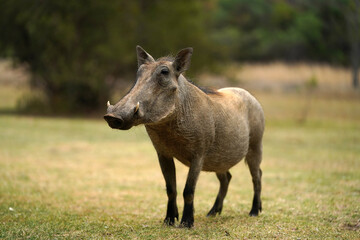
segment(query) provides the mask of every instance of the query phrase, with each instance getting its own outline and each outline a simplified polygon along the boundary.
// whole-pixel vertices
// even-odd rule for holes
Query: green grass
[[[233,176],[222,214],[214,218],[205,218],[206,214],[213,204],[218,188],[218,182],[214,173],[202,173],[195,193],[195,228],[189,229],[163,226],[162,221],[165,216],[167,199],[164,182],[154,150],[143,128],[139,127],[126,131],[111,130],[103,120],[54,118],[8,115],[0,115],[0,239],[28,238],[33,239],[100,239],[104,238],[123,239],[265,239],[269,238],[290,239],[360,239],[360,102],[356,100],[343,100],[314,98],[307,121],[303,124],[296,122],[305,100],[300,96],[275,96],[271,94],[259,94],[258,98],[263,103],[267,119],[264,143],[263,174],[263,212],[256,218],[248,217],[253,193],[251,179],[247,166],[243,162],[230,170]],[[183,207],[182,191],[188,169],[177,162],[178,202],[180,213]]]

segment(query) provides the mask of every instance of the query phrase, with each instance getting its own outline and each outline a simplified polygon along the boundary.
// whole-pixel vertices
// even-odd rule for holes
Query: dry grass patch
[[[352,87],[352,74],[350,68],[316,63],[295,63],[291,64],[283,62],[272,62],[268,63],[245,63],[241,64],[237,63],[231,64],[227,66],[221,75],[204,74],[198,77],[198,80],[201,85],[217,87],[224,87],[231,86],[242,87],[252,91],[283,92],[288,92],[293,93],[306,91],[306,87],[310,84],[316,84],[316,92],[332,96],[337,95],[343,97],[352,96],[359,96],[359,91],[355,91]]]

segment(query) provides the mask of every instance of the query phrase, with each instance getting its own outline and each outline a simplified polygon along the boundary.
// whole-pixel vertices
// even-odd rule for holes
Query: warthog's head
[[[191,48],[186,48],[180,51],[176,56],[173,61],[168,58],[161,58],[157,61],[143,49],[139,46],[136,47],[137,52],[138,68],[136,81],[129,93],[122,98],[119,102],[114,105],[107,103],[107,114],[103,117],[108,123],[111,128],[126,130],[135,125],[157,123],[171,116],[175,109],[175,104],[178,87],[178,79],[181,73],[188,69],[193,49]]]

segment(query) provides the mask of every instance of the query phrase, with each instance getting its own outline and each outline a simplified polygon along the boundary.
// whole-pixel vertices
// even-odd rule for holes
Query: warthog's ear
[[[137,55],[138,67],[139,67],[143,64],[153,62],[155,61],[153,57],[149,54],[141,47],[138,44],[136,47]]]
[[[193,53],[193,48],[189,47],[189,48],[182,49],[182,50],[178,52],[173,63],[173,66],[178,76],[179,75],[188,69],[190,65],[192,53]]]

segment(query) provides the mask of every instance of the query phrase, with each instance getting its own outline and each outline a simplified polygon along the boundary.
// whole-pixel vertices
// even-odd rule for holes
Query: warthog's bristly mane
[[[209,95],[220,95],[220,91],[219,93],[216,89],[209,87],[199,86],[190,80],[188,79],[187,78],[188,82],[189,82],[198,88],[206,94]]]

